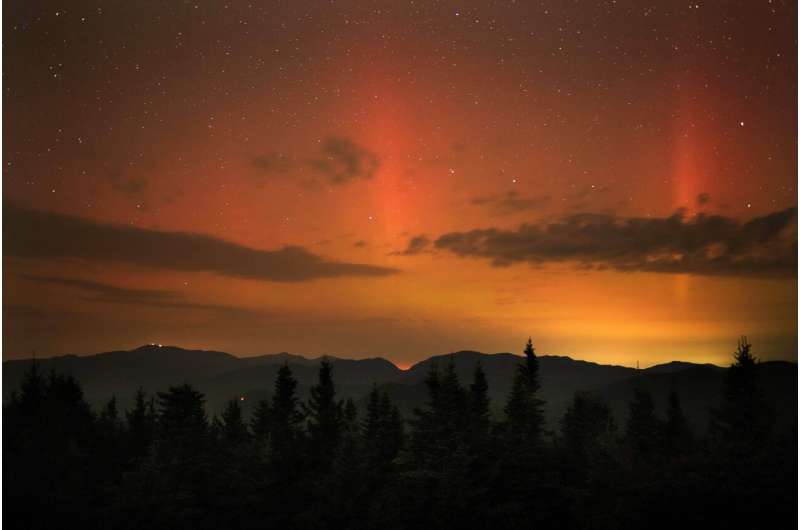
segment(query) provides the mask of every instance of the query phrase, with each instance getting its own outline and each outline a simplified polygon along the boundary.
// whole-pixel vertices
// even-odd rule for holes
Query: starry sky
[[[530,334],[540,354],[567,355],[596,362],[646,366],[675,359],[726,364],[740,334],[747,334],[759,358],[797,360],[797,4],[781,0],[460,2],[398,1],[291,1],[59,2],[3,2],[3,358],[91,353],[155,342],[248,355],[287,351],[309,355],[382,356],[404,366],[431,355],[464,349],[518,352]]]

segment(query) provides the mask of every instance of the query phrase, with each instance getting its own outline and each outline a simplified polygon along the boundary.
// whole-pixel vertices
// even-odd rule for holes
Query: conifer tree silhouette
[[[25,374],[21,385],[19,397],[19,404],[23,413],[28,414],[35,414],[43,402],[45,393],[45,380],[40,372],[38,362],[34,359],[29,368]]]
[[[270,417],[270,459],[272,464],[280,473],[289,474],[296,474],[301,463],[302,455],[301,449],[306,440],[302,426],[304,418],[300,410],[297,394],[298,383],[286,362],[279,369],[275,382]]]
[[[796,425],[773,424],[767,392],[757,378],[774,377],[775,365],[759,365],[743,338],[728,372],[698,370],[722,379],[723,398],[708,434],[694,442],[678,392],[671,388],[664,422],[658,418],[649,390],[671,376],[640,374],[622,385],[636,384],[623,436],[618,438],[612,409],[592,390],[574,395],[562,416],[558,438],[544,439],[543,403],[539,398],[538,361],[529,340],[525,359],[516,371],[503,422],[492,425],[487,375],[477,363],[469,387],[461,386],[454,355],[440,368],[432,361],[425,381],[427,400],[413,415],[407,452],[403,417],[387,391],[396,387],[373,385],[367,397],[338,401],[331,364],[323,362],[305,407],[299,403],[297,382],[287,362],[279,368],[272,398],[258,403],[248,425],[241,400],[227,401],[209,426],[203,394],[188,384],[171,387],[148,399],[140,388],[123,422],[114,396],[93,412],[76,378],[51,372],[44,377],[35,363],[3,406],[3,479],[4,520],[12,527],[53,528],[68,522],[83,528],[218,528],[222,529],[293,528],[671,528],[713,523],[726,528],[753,528],[763,523],[765,514],[790,521],[796,514]],[[687,408],[697,415],[694,395]],[[366,406],[366,413],[359,419],[358,405]]]
[[[382,458],[385,462],[392,462],[402,448],[404,441],[404,424],[402,416],[397,406],[392,402],[388,392],[385,391],[381,394],[379,407],[380,421],[380,443],[383,455]]]
[[[241,405],[239,399],[230,399],[227,403],[221,415],[222,436],[224,441],[228,444],[234,446],[243,444],[249,440],[250,434],[243,417]]]
[[[626,442],[634,458],[639,462],[652,462],[656,457],[659,447],[660,422],[655,413],[655,407],[651,396],[649,392],[640,388],[635,388],[633,398],[629,404],[629,412],[625,434]]]
[[[437,363],[431,363],[425,382],[428,392],[428,401],[425,407],[414,409],[414,417],[410,422],[412,427],[411,448],[418,465],[424,469],[439,470],[447,454],[456,449],[464,434],[465,393],[460,385],[451,358],[444,373],[440,373]]]
[[[689,425],[682,408],[679,393],[673,388],[669,392],[666,419],[664,426],[664,451],[667,456],[672,458],[684,455],[689,452],[693,443],[693,436]]]
[[[265,397],[258,401],[252,415],[251,424],[251,428],[257,443],[260,445],[266,446],[270,430],[271,418],[271,409],[269,399]]]
[[[103,408],[101,412],[100,417],[101,421],[105,421],[115,427],[119,421],[119,413],[117,405],[117,401],[116,396],[112,395],[112,396]]]
[[[134,398],[134,405],[132,409],[126,412],[128,439],[128,449],[131,459],[136,460],[140,459],[148,455],[153,441],[155,422],[155,417],[150,405],[146,402],[144,390],[140,387],[137,391]]]
[[[184,384],[178,386],[170,387],[168,391],[157,393],[158,403],[157,436],[160,451],[169,456],[197,458],[203,450],[207,435],[208,425],[204,407],[205,398],[202,394],[194,389],[191,385]]]
[[[118,411],[116,397],[112,396],[102,409],[95,425],[96,431],[94,449],[95,456],[93,460],[95,464],[94,472],[98,481],[104,481],[109,485],[117,480],[127,459],[126,448],[126,433]]]
[[[616,434],[615,425],[608,406],[598,399],[594,399],[583,393],[576,393],[560,421],[561,433],[559,445],[563,455],[562,470],[570,484],[584,485],[594,471],[607,463],[610,456],[610,446]]]
[[[727,372],[724,384],[723,402],[719,411],[715,414],[712,428],[723,444],[736,451],[748,451],[747,447],[752,448],[765,442],[771,424],[768,410],[764,405],[762,392],[758,384],[758,360],[751,354],[751,347],[746,338],[742,337],[734,354],[734,361]]]
[[[368,398],[366,415],[362,427],[364,449],[368,461],[373,466],[380,469],[386,469],[396,457],[402,446],[404,437],[403,420],[398,409],[391,401],[387,393],[378,389],[377,385],[373,385]]]
[[[342,403],[336,400],[336,392],[332,375],[333,367],[329,360],[323,359],[319,367],[318,381],[311,389],[308,404],[304,406],[307,418],[309,439],[312,463],[323,471],[327,470],[334,457],[340,441],[342,425]]]
[[[508,430],[514,443],[524,443],[530,445],[536,445],[540,443],[544,421],[543,407],[545,403],[537,394],[540,388],[538,360],[530,337],[524,350],[525,358],[524,362],[519,364],[515,373],[512,388],[505,407]]]
[[[478,361],[475,366],[473,377],[473,381],[469,388],[469,393],[468,406],[470,422],[473,434],[479,438],[486,436],[489,430],[491,421],[490,416],[490,400],[488,396],[488,383],[481,363]]]
[[[379,442],[380,424],[380,393],[378,389],[377,384],[373,383],[368,399],[366,407],[366,416],[363,423],[363,436],[368,447],[373,444],[377,446]]]
[[[115,476],[116,469],[104,469],[110,453],[100,446],[105,438],[77,380],[70,375],[51,373],[47,376],[42,375],[38,362],[34,361],[27,370],[18,393],[3,408],[3,423],[3,520],[12,526],[28,528],[44,528],[57,526],[67,520],[82,526],[90,526],[97,511],[92,499],[107,499],[101,492]]]

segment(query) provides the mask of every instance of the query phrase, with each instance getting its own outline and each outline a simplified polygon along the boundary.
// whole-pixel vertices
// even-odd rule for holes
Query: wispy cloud
[[[323,143],[321,157],[309,160],[310,166],[325,176],[328,181],[334,184],[343,184],[358,179],[370,179],[375,175],[380,163],[378,157],[370,151],[358,145],[348,138],[330,137]]]
[[[410,239],[407,247],[404,251],[395,252],[394,255],[409,256],[420,254],[427,251],[431,243],[430,239],[424,235],[419,235]]]
[[[84,293],[83,299],[94,302],[145,306],[163,308],[194,309],[210,310],[229,313],[246,313],[246,310],[225,305],[197,303],[188,301],[182,293],[174,291],[153,289],[136,289],[121,287],[105,283],[88,280],[73,278],[20,274],[19,277],[37,284],[62,286],[75,289]]]
[[[122,170],[116,170],[110,174],[111,188],[126,195],[135,195],[143,191],[148,186],[148,180],[141,176],[136,176],[126,175]]]
[[[294,171],[304,169],[309,170],[333,185],[340,185],[357,180],[367,180],[374,177],[380,165],[380,161],[377,155],[368,149],[347,138],[333,136],[328,138],[322,143],[318,154],[304,160],[296,160],[282,153],[275,153],[263,154],[253,157],[250,161],[251,165],[262,173],[267,173],[278,176],[288,174]]]
[[[543,195],[532,197],[521,196],[516,190],[510,190],[504,194],[483,196],[474,197],[471,201],[472,205],[483,206],[487,206],[494,215],[504,215],[542,209],[551,199],[549,195]]]
[[[6,201],[3,208],[4,234],[3,254],[9,256],[43,259],[72,258],[103,262],[116,262],[162,269],[185,271],[207,271],[227,276],[268,281],[288,282],[347,276],[364,277],[383,276],[398,273],[396,269],[364,264],[337,261],[325,258],[298,246],[286,246],[277,250],[263,250],[248,247],[203,234],[180,232],[171,232],[102,223],[80,217],[31,209],[16,203]]]

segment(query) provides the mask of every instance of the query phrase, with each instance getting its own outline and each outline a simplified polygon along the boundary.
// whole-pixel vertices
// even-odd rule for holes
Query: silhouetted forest
[[[428,403],[404,418],[383,388],[374,385],[361,415],[352,399],[338,399],[332,365],[324,359],[320,364],[318,380],[306,402],[297,397],[297,382],[287,364],[279,369],[270,398],[260,401],[251,417],[244,416],[239,398],[231,400],[220,415],[208,418],[202,394],[186,384],[150,396],[139,390],[131,410],[120,411],[113,396],[101,410],[92,410],[75,378],[55,373],[43,374],[35,362],[3,409],[3,522],[8,528],[331,529],[521,528],[598,529],[678,528],[682,527],[745,528],[796,526],[797,506],[797,429],[779,426],[758,385],[759,365],[743,338],[726,375],[723,398],[702,438],[691,430],[682,410],[680,394],[673,391],[662,417],[647,390],[636,390],[625,423],[618,426],[605,403],[587,394],[576,394],[555,432],[548,430],[544,420],[547,403],[541,399],[538,360],[529,340],[500,417],[493,417],[486,377],[479,362],[470,381],[460,381],[452,363],[432,364],[426,380]]]

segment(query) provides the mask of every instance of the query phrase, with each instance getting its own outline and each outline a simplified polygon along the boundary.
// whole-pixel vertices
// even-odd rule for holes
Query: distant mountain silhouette
[[[93,404],[105,401],[113,394],[126,404],[140,385],[150,392],[166,388],[170,384],[203,381],[210,375],[233,370],[240,366],[241,359],[224,352],[200,350],[188,350],[172,346],[145,345],[130,351],[115,351],[86,356],[68,355],[38,360],[44,372],[53,371],[74,376],[82,383],[88,401]],[[14,360],[3,362],[3,382],[5,391],[4,400],[8,397],[8,393],[20,384],[24,372],[32,360]]]
[[[247,413],[259,398],[270,395],[278,369],[285,362],[290,366],[299,383],[299,395],[305,399],[309,388],[316,380],[321,357],[311,358],[285,352],[242,358],[223,352],[203,350],[188,350],[173,346],[160,346],[150,344],[128,351],[116,351],[85,356],[69,355],[38,360],[43,370],[71,374],[81,382],[89,402],[99,406],[114,394],[122,407],[130,407],[135,392],[141,386],[148,392],[162,390],[173,384],[190,383],[206,394],[209,412],[215,413],[232,397],[245,396],[244,409]],[[542,389],[541,395],[547,402],[546,412],[549,425],[553,428],[576,392],[586,392],[604,399],[620,422],[626,417],[628,402],[637,386],[650,390],[659,410],[664,408],[670,388],[675,387],[681,394],[688,418],[699,431],[705,428],[711,408],[719,397],[725,369],[714,365],[704,365],[675,361],[642,370],[577,360],[561,356],[541,355],[539,359]],[[452,361],[462,382],[468,384],[479,360],[486,374],[493,412],[499,415],[510,389],[515,368],[521,357],[510,353],[487,354],[474,351],[461,351],[450,354],[432,356],[403,371],[384,358],[350,359],[330,357],[339,394],[343,397],[352,397],[362,408],[372,384],[376,383],[385,388],[402,411],[407,414],[424,403],[427,395],[423,382],[433,362],[442,367]],[[763,363],[767,396],[775,403],[786,402],[780,408],[781,415],[796,415],[797,364],[785,362]],[[31,360],[11,360],[3,362],[4,401],[12,390],[18,388]]]
[[[480,361],[486,375],[494,413],[500,413],[512,384],[512,377],[522,356],[506,353],[486,354],[473,351],[460,351],[450,354],[433,356],[410,367],[399,382],[406,385],[389,385],[386,389],[403,410],[410,410],[417,406],[421,406],[426,398],[422,383],[432,363],[436,363],[443,368],[451,359],[462,382],[471,381],[476,362]],[[548,418],[552,420],[560,416],[576,391],[587,391],[629,378],[636,374],[636,369],[576,360],[561,356],[543,355],[539,357],[542,391],[542,398],[548,402]]]
[[[697,365],[689,363],[674,362],[640,371],[636,376],[607,385],[590,392],[607,403],[616,418],[624,418],[635,389],[642,388],[651,394],[658,412],[663,415],[667,406],[669,392],[673,389],[678,392],[688,421],[695,432],[702,433],[708,428],[711,409],[719,405],[723,391],[723,385],[726,369],[711,364]],[[797,364],[783,361],[760,362],[759,373],[759,382],[767,400],[771,405],[778,422],[787,425],[796,424],[798,411],[797,404]]]
[[[645,373],[650,374],[660,373],[659,374],[679,372],[690,368],[701,367],[699,366],[722,370],[724,368],[711,364],[698,364],[679,361],[672,361],[667,363],[657,365],[641,370]]]

